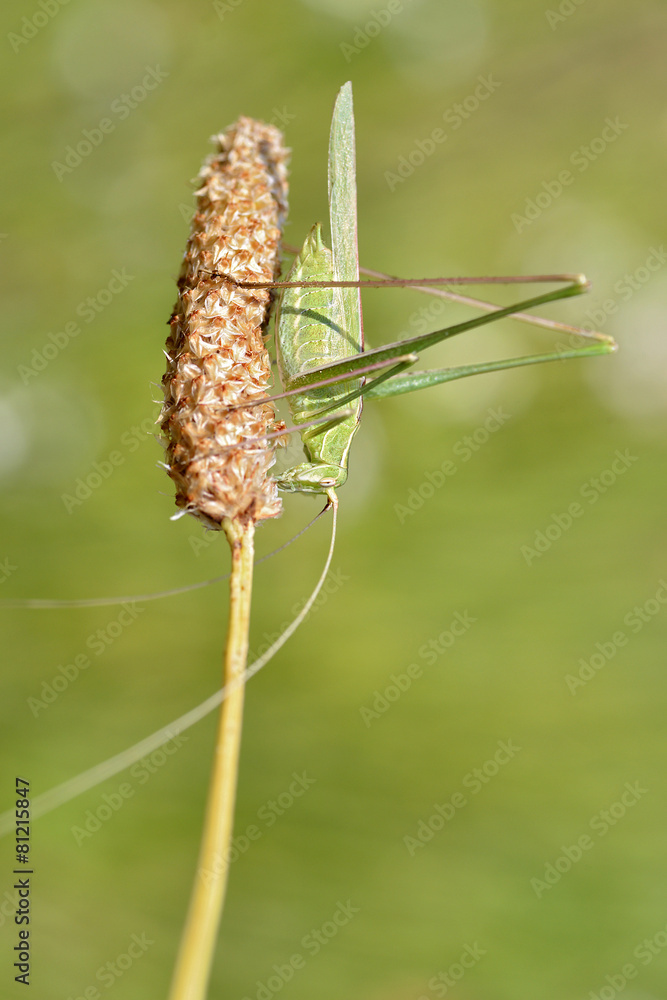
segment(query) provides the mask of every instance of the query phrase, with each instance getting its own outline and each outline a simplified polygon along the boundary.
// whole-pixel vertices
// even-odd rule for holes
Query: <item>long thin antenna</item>
[[[147,594],[102,598],[64,599],[32,599],[11,598],[0,600],[0,609],[51,609],[95,607],[120,605],[126,603],[144,603],[193,591],[229,579],[230,573],[181,587]],[[311,528],[327,509],[326,506],[301,529],[287,541],[255,561],[257,565],[271,558],[289,546]]]
[[[332,489],[325,510],[331,507],[333,511],[331,540],[325,566],[315,587],[303,608],[292,622],[266,652],[251,664],[240,678],[219,690],[198,706],[134,745],[42,794],[33,798],[31,810],[33,819],[44,815],[75,798],[135,763],[192,726],[212,712],[237,687],[244,684],[268,663],[306,618],[319,594],[328,574],[332,561],[336,537],[338,500]],[[15,829],[15,813],[11,810],[0,814],[0,837]]]

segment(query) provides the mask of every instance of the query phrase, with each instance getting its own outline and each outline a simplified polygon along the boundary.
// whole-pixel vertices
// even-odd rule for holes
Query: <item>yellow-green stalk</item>
[[[271,368],[263,337],[270,308],[270,291],[241,289],[220,274],[242,282],[271,282],[278,276],[281,230],[286,208],[286,152],[277,128],[243,117],[224,134],[215,137],[216,153],[207,160],[199,176],[198,203],[178,282],[179,295],[171,320],[171,332],[167,342],[167,371],[163,379],[165,401],[161,417],[168,471],[177,486],[176,505],[213,528],[223,530],[231,547],[230,613],[224,660],[223,684],[232,688],[222,705],[202,841],[190,904],[170,992],[170,1000],[205,1000],[226,888],[241,735],[244,688],[242,678],[247,662],[255,523],[281,514],[276,484],[268,474],[274,462],[274,434],[285,426],[276,422],[272,404],[230,409],[269,395]]]

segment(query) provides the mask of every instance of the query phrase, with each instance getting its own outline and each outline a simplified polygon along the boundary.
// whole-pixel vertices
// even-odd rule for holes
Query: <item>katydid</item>
[[[307,461],[282,473],[277,479],[279,489],[326,495],[334,503],[336,490],[346,482],[349,449],[361,419],[362,399],[388,398],[472,375],[573,357],[607,353],[616,349],[612,338],[525,315],[524,310],[587,291],[588,283],[583,275],[546,275],[500,278],[392,279],[359,282],[357,242],[354,121],[351,83],[342,86],[334,108],[329,151],[329,193],[332,251],[323,244],[320,225],[313,226],[285,281],[270,286],[282,289],[276,317],[276,351],[283,392],[272,398],[288,397],[295,429],[302,427],[301,435]],[[485,315],[439,330],[372,350],[364,350],[360,289],[365,286],[382,287],[410,286],[434,293],[428,285],[541,282],[566,282],[566,286],[501,309],[466,297],[467,302],[490,311]],[[412,373],[401,371],[417,361],[415,352],[476,327],[513,314],[524,320],[590,337],[596,342],[590,346],[486,363]],[[387,369],[367,382],[364,378],[370,371]],[[438,293],[462,300],[448,291]],[[243,287],[267,287],[250,283]]]
[[[325,495],[334,509],[337,503],[336,489],[346,482],[348,453],[361,418],[362,399],[386,398],[476,374],[550,361],[615,351],[612,338],[526,313],[525,309],[586,291],[587,281],[580,275],[547,275],[501,278],[452,278],[403,280],[368,271],[376,280],[360,282],[357,252],[353,113],[351,84],[343,86],[335,104],[329,152],[329,184],[332,251],[323,244],[320,225],[312,228],[286,280],[270,285],[282,289],[276,324],[278,364],[284,391],[271,398],[288,398],[295,427],[300,430],[307,460],[277,477],[279,489]],[[418,360],[415,352],[465,331],[507,316],[554,330],[562,330],[595,341],[591,346],[479,364],[414,373],[402,371]],[[364,350],[360,287],[406,287],[482,308],[487,315],[373,350]],[[127,767],[213,711],[226,695],[224,688],[191,711],[124,752],[46,793],[34,802],[34,815],[43,814]],[[537,282],[567,282],[566,287],[502,308],[433,285]],[[81,607],[166,596],[205,585],[197,584],[158,595],[77,601],[5,600],[4,607]],[[260,670],[292,633],[316,598],[331,561],[331,547],[323,575],[301,614],[265,654],[247,669],[243,682]],[[0,816],[0,834],[10,830],[13,813]]]
[[[285,281],[270,284],[281,291],[276,328],[276,352],[284,390],[270,399],[289,398],[296,430],[300,430],[308,461],[278,476],[279,489],[328,495],[346,481],[349,447],[360,422],[362,399],[386,398],[473,375],[550,361],[614,352],[616,345],[610,336],[527,313],[524,309],[587,291],[588,284],[583,275],[551,275],[471,278],[401,279],[358,267],[354,124],[351,83],[343,85],[334,106],[329,152],[329,198],[333,253],[323,244],[320,225],[312,228]],[[416,352],[464,331],[506,317],[594,341],[590,346],[464,366],[404,374],[399,371],[417,361]],[[406,287],[482,309],[488,314],[441,330],[364,352],[360,289],[364,287]],[[458,284],[512,284],[550,281],[567,282],[567,287],[504,308],[436,286]],[[6,599],[0,606],[46,608],[110,605],[175,595],[227,578],[223,577],[154,594],[92,599]],[[361,377],[384,368],[388,370],[364,385]],[[359,281],[360,269],[374,280]],[[258,282],[245,287],[267,287]]]

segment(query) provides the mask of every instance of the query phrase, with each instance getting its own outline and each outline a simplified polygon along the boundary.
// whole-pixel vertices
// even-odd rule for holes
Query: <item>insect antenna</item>
[[[127,603],[142,603],[180,595],[206,587],[230,579],[230,572],[206,580],[176,588],[144,594],[129,595],[112,597],[69,599],[8,598],[0,600],[0,609],[37,609],[42,610],[72,608],[83,608],[120,605]],[[326,507],[314,516],[308,523],[285,542],[265,555],[255,560],[255,565],[261,564],[279,553],[296,541],[312,527],[326,511]]]
[[[265,653],[247,667],[243,674],[217,691],[199,705],[132,746],[34,798],[31,807],[33,819],[44,815],[63,805],[127,768],[191,727],[211,713],[230,695],[265,667],[307,617],[325,582],[330,569],[336,541],[338,501],[335,492],[331,489],[325,506],[318,516],[332,509],[332,531],[326,562],[319,578],[304,607]],[[5,835],[15,828],[15,815],[12,809],[0,815],[0,837]]]

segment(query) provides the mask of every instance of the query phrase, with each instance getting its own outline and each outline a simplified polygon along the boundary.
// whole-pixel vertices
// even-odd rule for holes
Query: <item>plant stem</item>
[[[222,524],[232,551],[232,568],[230,582],[230,614],[224,660],[223,685],[231,685],[230,693],[222,703],[202,839],[194,885],[168,1000],[205,1000],[225,894],[228,871],[228,857],[231,840],[241,738],[244,686],[241,679],[246,668],[252,583],[254,523],[233,519],[224,519]]]

